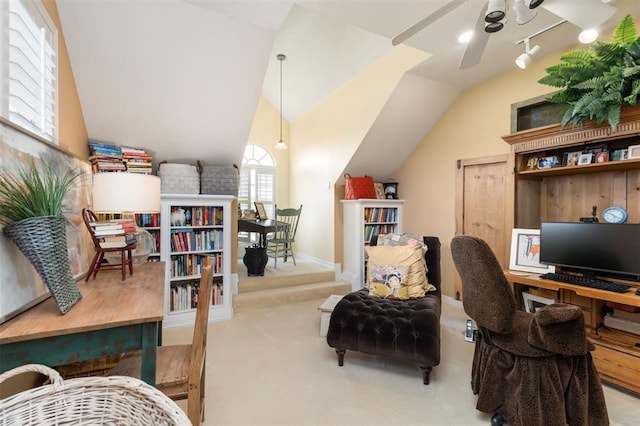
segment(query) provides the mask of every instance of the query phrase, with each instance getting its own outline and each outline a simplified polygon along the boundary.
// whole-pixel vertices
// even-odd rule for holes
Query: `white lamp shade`
[[[160,195],[161,185],[160,178],[156,176],[133,173],[121,173],[102,173],[94,174],[92,191],[94,212],[115,213],[131,212],[136,213],[151,213],[160,211]]]

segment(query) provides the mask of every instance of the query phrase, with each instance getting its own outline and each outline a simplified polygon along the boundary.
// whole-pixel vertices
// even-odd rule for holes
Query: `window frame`
[[[0,31],[0,117],[15,126],[37,136],[52,144],[58,145],[59,111],[58,44],[58,29],[41,1],[11,0],[0,2],[0,15],[3,31]],[[22,64],[11,61],[17,57],[10,53],[16,43],[12,44],[11,33],[17,29],[11,26],[11,13],[17,13],[16,8],[22,8],[27,15],[18,15],[25,24],[24,30],[36,29],[24,36],[25,32],[19,33],[27,47],[34,48],[30,53],[20,49]],[[23,102],[31,109],[20,113],[15,109],[14,99]],[[25,78],[19,79],[18,72],[23,72],[33,81],[25,83]],[[10,85],[12,77],[19,81],[19,87]],[[28,54],[37,58],[36,64],[28,60]],[[29,74],[28,67],[35,67],[36,72]],[[26,97],[18,97],[18,90],[27,95]],[[25,98],[31,96],[31,100]]]

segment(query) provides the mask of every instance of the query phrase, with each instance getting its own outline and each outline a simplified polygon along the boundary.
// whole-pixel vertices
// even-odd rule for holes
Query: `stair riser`
[[[238,285],[238,293],[240,294],[252,292],[279,288],[290,287],[321,282],[334,281],[334,274],[331,270],[327,272],[322,272],[310,273],[287,276],[270,277],[266,276],[243,278]]]
[[[308,288],[292,287],[288,290],[277,291],[261,291],[234,296],[233,304],[234,312],[239,312],[254,309],[266,308],[289,303],[295,303],[310,300],[319,299],[323,299],[333,294],[347,294],[351,289],[350,284],[345,282],[332,282],[325,285],[315,286]]]

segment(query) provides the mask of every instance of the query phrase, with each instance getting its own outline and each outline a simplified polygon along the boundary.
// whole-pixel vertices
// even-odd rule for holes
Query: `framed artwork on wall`
[[[509,270],[516,271],[531,272],[540,274],[555,271],[555,267],[540,263],[540,229],[533,229],[513,228],[512,235]]]

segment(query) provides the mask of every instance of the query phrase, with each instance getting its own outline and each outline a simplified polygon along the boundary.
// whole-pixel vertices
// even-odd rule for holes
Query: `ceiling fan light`
[[[529,22],[537,15],[537,11],[530,9],[526,5],[524,0],[515,0],[513,7],[516,18],[516,23],[519,25],[523,25]]]
[[[545,0],[524,0],[529,9],[534,9],[541,5],[544,1]]]
[[[597,30],[593,29],[585,29],[579,34],[578,38],[581,44],[590,44],[597,40],[598,36],[599,35]]]
[[[506,0],[489,0],[486,13],[485,14],[485,21],[491,23],[500,21],[505,18],[506,14]]]

